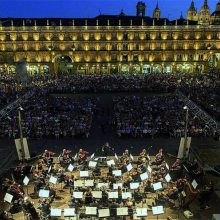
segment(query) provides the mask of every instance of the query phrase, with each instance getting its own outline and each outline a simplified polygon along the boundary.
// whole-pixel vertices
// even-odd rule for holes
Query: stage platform
[[[153,215],[152,210],[150,207],[155,199],[155,193],[149,193],[146,198],[144,198],[142,202],[136,203],[133,209],[135,213],[136,208],[148,208],[148,213],[147,217],[143,217],[141,218],[136,216],[135,214],[131,216],[124,216],[124,219],[128,220],[133,219],[162,219],[168,219],[168,215],[172,219],[186,219],[183,214],[184,210],[175,208],[175,209],[168,207],[164,207],[164,214],[157,215]],[[56,192],[56,196],[54,200],[51,204],[51,208],[55,208],[64,209],[68,208],[68,202],[71,198],[70,189],[68,188],[64,188],[64,183],[59,183],[55,184],[49,183],[50,187],[54,188]],[[191,209],[194,215],[194,219],[200,219],[204,220],[211,219],[212,214],[216,213],[217,215],[219,209],[215,206],[220,202],[218,195],[214,195],[214,197],[212,200],[212,205],[210,210],[199,210],[198,201],[194,201],[191,205]],[[39,198],[38,194],[34,193],[34,185],[35,179],[33,175],[29,175],[30,181],[27,186],[23,186],[26,196],[28,196],[33,203],[37,211],[39,211],[38,207],[40,198]],[[108,167],[105,163],[106,158],[102,160],[105,161],[100,165],[101,171],[101,177],[106,177],[108,174]],[[1,210],[10,210],[10,204],[3,201],[4,195],[3,193],[1,196]],[[22,211],[13,214],[13,219],[18,220],[25,220],[24,215]],[[66,175],[70,176],[71,174],[75,177],[80,179],[79,174],[79,168],[70,173],[67,169]],[[78,217],[68,218],[63,218],[63,212],[61,217],[51,219],[79,219]],[[170,158],[165,161],[170,165],[173,163],[174,159]],[[88,217],[82,219],[99,219],[101,218],[88,216]],[[28,165],[36,165],[40,160],[36,160]],[[115,156],[107,157],[107,160],[115,160]],[[137,156],[134,156],[134,160],[133,167],[136,167],[135,161],[137,160]],[[98,176],[95,180],[96,185],[100,181]],[[57,157],[54,158],[54,163],[57,163],[58,161]],[[81,212],[83,212],[85,207],[83,207]],[[155,159],[151,156],[151,160]],[[91,169],[89,169],[89,173],[91,173]],[[49,175],[47,179],[47,183],[49,179]],[[115,219],[123,219],[119,217]],[[125,176],[130,174],[128,172]],[[106,219],[112,219],[111,217]],[[120,205],[123,206],[122,202]]]

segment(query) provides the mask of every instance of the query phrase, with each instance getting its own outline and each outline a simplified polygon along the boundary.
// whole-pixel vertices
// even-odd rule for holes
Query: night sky
[[[34,18],[43,17],[51,17],[66,18],[89,17],[94,17],[100,14],[105,14],[118,15],[123,8],[125,15],[136,15],[136,4],[139,0],[0,0],[0,17],[29,17],[27,18],[36,17]],[[160,17],[166,17],[170,19],[175,19],[180,17],[182,11],[184,18],[192,0],[158,0],[162,15]],[[141,0],[147,3],[147,8],[146,15],[151,16],[156,4],[157,0]],[[219,0],[207,0],[212,13],[215,9],[217,1]],[[194,0],[196,8],[200,10],[204,0]]]

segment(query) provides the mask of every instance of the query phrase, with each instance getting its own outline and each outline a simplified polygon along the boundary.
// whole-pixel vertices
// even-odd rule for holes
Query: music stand
[[[98,183],[98,188],[100,188],[104,186],[104,187],[108,187],[110,185],[107,183]]]
[[[171,181],[171,177],[168,173],[165,177],[165,180],[169,183]]]
[[[117,177],[122,176],[122,171],[120,170],[113,170],[112,173],[114,175]]]
[[[99,199],[103,198],[102,197],[102,191],[92,191],[92,197]]]
[[[51,176],[49,180],[49,182],[55,185],[57,182],[57,178],[53,176]]]
[[[74,181],[74,188],[81,187],[85,186],[83,185],[85,184],[83,180],[78,180]]]
[[[108,198],[111,199],[118,199],[118,192],[108,192]]]
[[[40,189],[39,193],[39,197],[46,198],[48,198],[50,193],[50,192],[51,191],[47,190]]]
[[[110,168],[112,165],[115,165],[115,161],[113,160],[108,160],[107,163],[107,164]]]
[[[116,190],[120,187],[121,189],[123,187],[123,183],[114,183],[113,185],[113,189]]]
[[[27,192],[27,196],[28,194],[28,184],[30,180],[26,175],[25,178],[24,177],[23,182],[24,186],[26,186]]]
[[[122,192],[122,199],[125,199],[132,198],[132,193],[130,192]]]
[[[134,183],[130,183],[130,189],[134,189],[132,190],[138,189],[139,185],[139,182],[132,182]]]
[[[85,214],[88,215],[97,215],[97,207],[86,207],[86,209]]]
[[[4,198],[4,202],[5,201],[9,203],[11,203],[13,199],[13,195],[12,195],[8,193],[6,193]]]
[[[153,206],[152,209],[153,215],[157,215],[157,220],[158,218],[158,217],[160,214],[164,214],[164,210],[163,206]]]
[[[93,187],[94,185],[94,180],[85,180],[85,186],[88,187]]]
[[[148,165],[147,169],[150,174],[152,172],[152,168],[149,166]]]
[[[140,176],[141,180],[143,181],[147,179],[148,179],[148,173],[146,171],[144,174],[143,172]]]
[[[74,165],[70,164],[69,165],[67,169],[71,172],[74,170]]]
[[[155,183],[153,184],[153,188],[155,191],[160,190],[163,188],[162,183],[160,182]]]
[[[62,209],[58,208],[51,208],[50,216],[53,217],[61,217],[62,213]]]
[[[75,208],[65,208],[64,211],[64,217],[74,217],[76,215],[75,210]]]
[[[89,172],[87,171],[80,171],[80,177],[89,177]]]
[[[82,199],[83,197],[83,192],[73,192],[72,196],[73,194],[73,198],[78,199]]]
[[[130,172],[133,168],[131,163],[127,165],[127,171]]]
[[[193,188],[196,189],[198,185],[198,184],[195,179],[194,179],[192,183]]]
[[[142,217],[146,217],[148,215],[147,210],[147,208],[136,208],[136,216]]]
[[[52,168],[52,166],[50,166],[48,170],[48,174],[49,174]]]
[[[128,207],[120,207],[122,208],[117,208],[117,216],[124,216],[128,215]]]
[[[97,162],[93,161],[89,161],[88,167],[93,168],[95,168],[97,164]]]
[[[109,217],[110,215],[110,209],[98,209],[98,217],[100,218]]]

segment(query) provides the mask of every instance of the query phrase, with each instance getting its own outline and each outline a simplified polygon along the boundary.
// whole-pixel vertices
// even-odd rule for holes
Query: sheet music
[[[77,180],[75,181],[74,182],[74,188],[79,187],[83,187],[85,184],[83,180]]]
[[[113,185],[113,189],[116,190],[120,187],[121,189],[123,184],[124,183],[114,183]]]
[[[139,186],[139,182],[132,182],[134,183],[130,183],[130,189],[137,189]]]
[[[109,199],[117,199],[118,197],[118,192],[108,192],[108,195]]]
[[[150,174],[152,172],[152,168],[149,166],[148,165],[147,169],[149,172]]]
[[[153,215],[157,215],[165,213],[164,212],[164,210],[163,206],[153,206],[152,209]]]
[[[82,199],[83,197],[83,192],[73,192],[73,197],[77,199]]]
[[[113,170],[112,173],[114,175],[117,177],[120,176],[122,176],[122,171],[120,170]]]
[[[124,208],[117,208],[117,216],[123,216],[128,215],[128,208],[126,207],[122,207]]]
[[[68,169],[71,173],[74,169],[74,166],[71,164],[69,164]]]
[[[115,161],[113,160],[109,160],[108,162],[107,160],[107,164],[110,168],[112,165],[115,165]]]
[[[97,162],[93,161],[89,161],[89,165],[87,165],[91,168],[95,168],[97,164]]]
[[[49,180],[50,183],[55,184],[57,183],[57,178],[53,176],[51,176]]]
[[[27,186],[30,180],[29,179],[26,175],[23,181],[23,183],[26,187]]]
[[[92,191],[92,197],[99,199],[102,198],[102,191]]]
[[[104,187],[108,187],[110,185],[107,183],[98,183],[98,188],[100,188],[104,186]]]
[[[97,207],[86,207],[86,209],[85,214],[88,215],[97,215]]]
[[[110,215],[110,209],[98,209],[98,217],[100,218],[105,217],[109,217]]]
[[[163,187],[162,188],[162,183],[160,182],[156,182],[158,183],[154,183],[153,186],[153,187],[155,191],[158,190],[162,189]]]
[[[184,196],[182,197],[186,197],[186,195],[185,191],[183,191],[180,193]]]
[[[80,177],[89,177],[89,172],[87,171],[80,171]]]
[[[116,153],[115,152],[115,157],[117,161],[118,159],[118,157]]]
[[[122,199],[125,199],[132,198],[132,193],[130,192],[122,192]]]
[[[40,189],[39,193],[39,197],[46,198],[50,197],[49,196],[50,191],[48,190],[46,190]]]
[[[128,164],[127,167],[127,171],[129,172],[133,169],[132,164]]]
[[[149,215],[147,213],[147,208],[136,208],[136,215],[142,217]]]
[[[64,217],[72,217],[76,215],[75,212],[75,208],[65,208],[64,211]]]
[[[165,177],[165,179],[168,183],[169,182],[171,181],[171,177],[168,173]]]
[[[194,179],[192,183],[193,188],[196,189],[198,185],[198,184],[195,179]]]
[[[130,154],[130,157],[133,162],[134,160],[134,158],[132,154]]]
[[[8,193],[6,193],[4,198],[4,202],[5,201],[9,203],[11,203],[13,198],[13,195],[12,195]]]
[[[143,172],[140,176],[140,177],[142,181],[148,179],[148,173],[146,171],[144,174]]]
[[[94,180],[85,180],[85,186],[90,187],[94,186]]]
[[[48,172],[49,174],[52,168],[51,165],[48,170]]]
[[[50,213],[51,217],[61,217],[61,215],[62,209],[56,208],[52,209],[54,208],[51,208],[51,212]]]

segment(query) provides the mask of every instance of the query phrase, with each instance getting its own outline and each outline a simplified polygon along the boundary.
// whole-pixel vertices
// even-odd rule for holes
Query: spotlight
[[[189,110],[188,106],[184,106],[183,109],[185,110]]]

